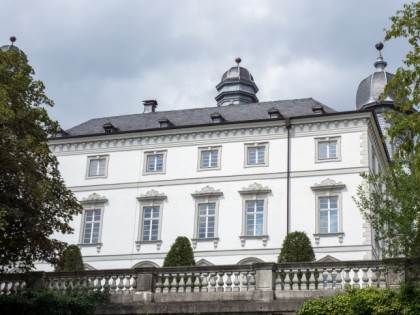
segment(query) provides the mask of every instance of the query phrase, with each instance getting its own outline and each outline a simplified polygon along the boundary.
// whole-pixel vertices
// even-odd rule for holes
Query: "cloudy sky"
[[[239,55],[242,59],[241,65],[251,72],[260,90],[257,96],[262,101],[312,97],[338,110],[353,110],[358,83],[371,73],[377,54],[373,44],[384,39],[384,29],[390,26],[389,18],[407,1],[359,0],[343,1],[333,0],[124,0],[1,0],[0,5],[1,18],[0,45],[8,44],[11,34],[17,37],[16,45],[26,53],[38,79],[42,80],[47,87],[47,95],[56,102],[49,114],[66,129],[93,118],[138,113],[142,112],[142,100],[157,99],[159,111],[188,108],[217,106],[214,98],[217,94],[215,87],[225,70],[235,65],[234,60]],[[382,54],[388,63],[387,71],[394,73],[409,48],[404,40],[393,40],[386,43]]]

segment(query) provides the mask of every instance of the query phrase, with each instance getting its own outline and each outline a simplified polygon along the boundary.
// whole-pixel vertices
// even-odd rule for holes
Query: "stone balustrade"
[[[370,287],[383,288],[398,285],[401,275],[397,275],[393,271],[400,263],[385,264],[381,261],[339,261],[335,262],[289,263],[276,264],[272,263],[260,263],[249,265],[231,265],[169,268],[144,268],[113,270],[98,270],[78,272],[36,272],[25,274],[4,274],[0,276],[0,294],[15,294],[27,287],[38,289],[46,288],[54,291],[63,292],[78,290],[93,290],[108,291],[113,295],[127,295],[145,292],[158,297],[181,294],[185,295],[192,294],[196,297],[203,293],[208,296],[214,293],[220,299],[223,295],[247,293],[249,297],[255,297],[255,292],[273,292],[279,296],[284,292],[338,290],[349,287],[358,288]]]

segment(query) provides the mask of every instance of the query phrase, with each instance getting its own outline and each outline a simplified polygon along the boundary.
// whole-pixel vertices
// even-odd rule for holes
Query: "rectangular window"
[[[166,169],[166,156],[167,152],[165,151],[154,151],[152,152],[145,152],[144,161],[144,165],[143,174],[148,174],[165,173]]]
[[[216,207],[216,203],[206,203],[204,204],[198,204],[198,238],[202,239],[205,238],[215,238],[215,223]]]
[[[108,160],[109,156],[91,156],[93,157],[88,157],[88,163],[87,167],[86,178],[88,178],[107,177],[107,168]]]
[[[338,196],[331,197],[319,197],[319,233],[335,233],[339,232],[338,223],[338,215],[339,209],[338,200]]]
[[[245,144],[245,166],[268,166],[268,143],[257,143],[255,144]]]
[[[337,141],[323,141],[318,143],[318,158],[319,160],[332,159],[336,159],[337,157]]]
[[[340,150],[341,143],[341,137],[325,137],[323,138],[315,138],[316,153],[315,160],[316,162],[341,161],[341,148]]]
[[[256,200],[254,201],[246,201],[246,236],[259,236],[263,235],[264,231],[264,200]]]
[[[158,206],[150,206],[146,207],[143,207],[143,219],[142,236],[141,240],[144,241],[154,241],[158,240],[159,232],[159,227],[160,207]]]
[[[100,224],[101,222],[101,210],[99,209],[96,209],[92,210],[85,210],[84,230],[83,233],[83,243],[86,244],[92,244],[99,243]]]
[[[218,155],[219,151],[217,150],[204,150],[206,151],[201,151],[201,160],[200,167],[203,168],[217,168],[218,166]]]

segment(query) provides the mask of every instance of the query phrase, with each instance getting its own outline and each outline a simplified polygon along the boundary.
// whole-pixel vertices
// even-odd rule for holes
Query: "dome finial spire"
[[[387,64],[383,59],[381,52],[382,48],[383,50],[384,44],[381,42],[377,42],[379,43],[375,44],[375,47],[378,51],[378,56],[376,61],[374,64],[374,65],[378,72],[379,71],[384,71],[384,70],[387,65]]]
[[[16,37],[14,36],[12,36],[9,38],[12,44],[11,43],[12,47],[15,41],[16,41]]]
[[[241,62],[242,61],[240,57],[237,57],[235,60],[235,62],[237,63],[238,67]]]

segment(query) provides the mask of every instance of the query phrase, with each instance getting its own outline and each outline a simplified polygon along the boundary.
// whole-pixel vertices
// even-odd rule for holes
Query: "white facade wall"
[[[145,132],[133,134],[115,134],[92,137],[53,139],[50,147],[59,159],[61,175],[80,201],[94,193],[106,198],[102,214],[100,244],[82,244],[83,216],[76,217],[72,223],[76,233],[69,236],[57,236],[71,244],[79,244],[86,263],[97,269],[114,268],[130,268],[141,262],[151,262],[162,267],[164,257],[178,235],[194,238],[196,199],[191,195],[207,185],[220,192],[218,214],[218,241],[198,241],[194,250],[196,261],[204,260],[213,264],[234,264],[251,257],[267,262],[276,261],[283,241],[287,232],[287,131],[282,120],[264,122]],[[372,114],[367,112],[324,117],[314,117],[292,120],[290,148],[290,231],[305,231],[311,240],[318,260],[328,255],[341,260],[378,258],[370,227],[364,221],[352,198],[361,182],[360,172],[368,171],[373,149],[380,163],[386,163],[386,158]],[[316,233],[317,202],[315,184],[321,185],[327,178],[344,187],[340,189],[341,207],[342,235],[323,235],[317,239]],[[240,238],[242,231],[244,195],[238,192],[256,182],[271,190],[266,196],[266,242],[260,238],[247,239],[243,245]],[[141,227],[141,201],[137,200],[152,190],[165,195],[166,199],[162,201],[160,229],[161,243],[154,242],[137,244]],[[339,138],[340,158],[333,162],[316,162],[316,139],[325,137]],[[200,147],[221,147],[221,170],[198,170]],[[254,143],[266,143],[267,166],[245,167],[245,145]],[[162,174],[144,174],[145,152],[166,150],[166,171]],[[88,157],[108,155],[107,178],[86,178]],[[45,265],[39,265],[39,269],[50,269]]]

